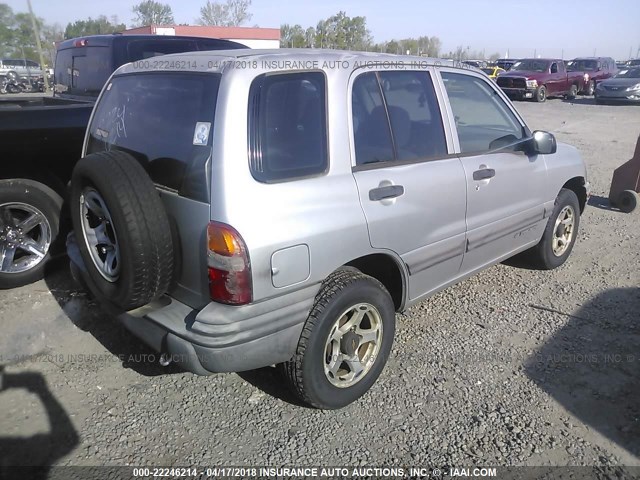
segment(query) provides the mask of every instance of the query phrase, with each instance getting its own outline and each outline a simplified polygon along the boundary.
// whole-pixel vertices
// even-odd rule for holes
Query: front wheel
[[[540,243],[529,251],[529,257],[535,266],[547,270],[556,268],[564,264],[573,249],[577,236],[580,219],[580,208],[578,198],[572,190],[563,188],[556,199],[554,210],[548,221]]]
[[[395,331],[395,314],[393,301],[387,290],[379,281],[354,269],[344,268],[336,271],[326,280],[316,298],[315,303],[307,319],[294,357],[280,366],[293,391],[305,404],[322,409],[336,409],[348,405],[368,391],[382,371],[390,352]]]
[[[544,85],[539,87],[538,87],[536,91],[534,96],[536,101],[537,102],[541,103],[546,101],[547,95],[546,87]]]

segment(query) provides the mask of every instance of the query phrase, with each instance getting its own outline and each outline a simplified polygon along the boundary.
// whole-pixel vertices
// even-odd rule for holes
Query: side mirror
[[[533,132],[532,141],[532,149],[533,153],[538,154],[548,155],[556,153],[557,149],[557,144],[556,139],[554,135],[548,132],[538,130]]]

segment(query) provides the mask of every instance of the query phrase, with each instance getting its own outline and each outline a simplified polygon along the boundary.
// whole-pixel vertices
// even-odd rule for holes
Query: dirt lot
[[[157,357],[74,288],[64,264],[44,281],[24,288],[0,292],[0,360],[7,365],[0,394],[0,465],[31,464],[90,465],[456,465],[640,465],[640,248],[640,213],[624,214],[608,208],[606,199],[613,169],[631,157],[640,131],[640,106],[595,106],[592,99],[579,99],[572,103],[554,99],[542,104],[520,102],[515,104],[533,129],[546,129],[579,148],[588,164],[593,196],[582,220],[578,243],[568,263],[554,272],[533,271],[514,266],[498,265],[397,316],[398,329],[392,357],[378,382],[364,398],[339,412],[323,412],[300,407],[283,387],[272,369],[201,377],[157,365]]]

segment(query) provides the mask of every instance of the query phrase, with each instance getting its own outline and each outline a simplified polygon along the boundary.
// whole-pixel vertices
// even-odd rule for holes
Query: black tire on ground
[[[546,93],[546,87],[543,85],[537,88],[535,92],[534,97],[535,101],[540,103],[545,102],[547,97]]]
[[[341,268],[328,277],[316,297],[314,305],[307,319],[294,356],[291,360],[279,366],[294,393],[305,403],[310,406],[323,409],[335,409],[343,407],[351,403],[368,391],[382,371],[390,353],[395,331],[395,315],[394,304],[388,291],[379,281],[352,268]],[[360,380],[349,386],[339,387],[330,382],[324,370],[327,359],[326,345],[331,331],[335,324],[347,310],[360,304],[367,304],[375,307],[382,320],[382,336],[378,353],[371,361],[373,362]]]
[[[153,183],[143,168],[134,157],[122,151],[111,151],[91,154],[80,160],[73,171],[69,204],[74,231],[79,249],[88,274],[87,282],[94,296],[113,310],[126,311],[145,305],[158,298],[167,291],[172,281],[174,258],[172,235],[167,214]],[[106,223],[115,249],[119,252],[118,275],[109,279],[104,277],[89,248],[89,242],[83,226],[83,221],[91,228],[90,221]],[[87,213],[83,218],[83,203],[90,192],[97,193],[102,199],[112,220],[105,222],[103,218],[97,220]],[[98,255],[99,246],[92,250]]]
[[[591,96],[594,95],[595,89],[595,81],[591,80],[590,80],[587,85],[586,89],[585,90],[585,95]]]
[[[567,99],[571,99],[569,100],[575,99],[578,93],[578,88],[575,84],[571,86],[570,89],[569,93],[567,95]]]
[[[13,179],[11,180],[0,180],[0,289],[12,288],[28,284],[43,278],[45,271],[46,265],[56,251],[55,247],[60,227],[60,215],[64,199],[53,190],[40,182],[26,179]],[[33,256],[35,262],[31,268],[13,273],[9,273],[7,268],[3,268],[3,260],[9,261],[6,255],[10,247],[7,238],[7,227],[13,228],[14,234],[20,220],[27,220],[29,213],[38,212],[43,218],[42,224],[34,227],[30,230],[21,229],[24,240],[34,239],[39,241],[44,234],[51,238],[48,247],[36,255],[42,259],[38,260]],[[12,264],[26,259],[29,253],[19,248],[14,255]],[[20,203],[34,210],[29,212],[29,208],[20,208]],[[17,206],[15,210],[8,208],[12,205]]]
[[[580,208],[577,195],[571,190],[563,188],[557,196],[553,212],[548,221],[541,240],[538,244],[527,252],[527,258],[535,267],[547,270],[551,270],[564,264],[574,247],[578,232],[580,220]],[[556,255],[553,250],[553,240],[555,235],[559,232],[558,228],[564,228],[560,226],[556,227],[556,221],[561,213],[565,208],[569,208],[572,212],[574,218],[571,237],[567,247],[561,255]]]
[[[633,212],[636,208],[639,202],[638,193],[632,190],[624,190],[620,195],[617,204],[622,212],[627,213]]]

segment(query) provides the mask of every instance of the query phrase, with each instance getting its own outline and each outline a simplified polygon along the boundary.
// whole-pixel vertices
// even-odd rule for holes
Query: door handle
[[[372,201],[377,201],[394,198],[400,196],[404,194],[404,187],[401,185],[386,185],[388,186],[379,187],[369,190],[369,199]]]
[[[494,169],[489,168],[485,168],[473,172],[473,179],[477,181],[489,179],[494,177],[496,173]]]

